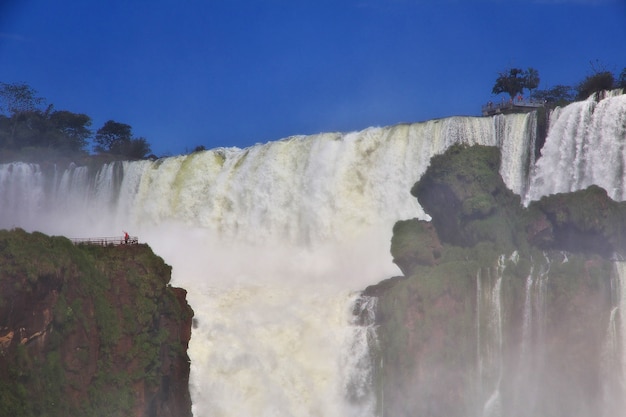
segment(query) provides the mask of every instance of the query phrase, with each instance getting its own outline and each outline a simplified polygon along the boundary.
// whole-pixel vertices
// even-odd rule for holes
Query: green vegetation
[[[133,138],[131,126],[126,124],[116,122],[112,120],[108,120],[96,133],[94,141],[96,143],[95,150],[101,153],[108,153],[116,155],[123,155],[132,159],[139,159],[143,158],[150,153],[150,147],[145,138]]]
[[[521,218],[520,198],[507,188],[499,174],[500,152],[496,147],[453,145],[444,154],[433,157],[430,165],[420,181],[413,186],[411,193],[416,197],[426,212],[431,215],[433,224],[443,242],[461,246],[472,246],[480,242],[489,242],[505,252],[524,244],[518,232],[519,225],[515,223]]]
[[[109,120],[97,131],[95,137],[90,127],[93,121],[86,114],[76,113],[66,110],[55,110],[52,104],[45,106],[46,100],[38,96],[36,90],[24,83],[0,83],[0,153],[4,154],[4,160],[11,160],[17,157],[37,160],[62,155],[82,156],[87,154],[90,140],[94,141],[94,150],[99,153],[111,155],[119,159],[143,159],[151,152],[149,144],[145,138],[132,136],[131,126]]]
[[[418,265],[435,265],[440,260],[442,248],[434,230],[430,223],[416,219],[399,221],[394,225],[391,246],[391,251],[394,261],[405,275],[410,275],[412,270]]]
[[[181,323],[190,320],[191,311],[183,309],[169,286],[170,268],[145,245],[106,247],[74,245],[65,237],[49,237],[40,233],[28,233],[19,230],[0,230],[0,340],[11,329],[23,329],[14,332],[14,340],[0,344],[0,415],[31,416],[105,416],[130,415],[136,399],[138,386],[143,386],[146,394],[157,391],[163,372],[163,357],[174,357],[187,354],[177,337],[171,338],[167,323]]]
[[[492,89],[492,94],[508,93],[512,101],[517,94],[522,94],[524,89],[528,89],[530,92],[538,87],[540,80],[538,71],[533,68],[529,68],[525,71],[518,68],[509,68],[499,73],[499,75]]]
[[[625,253],[626,204],[610,200],[605,191],[595,186],[573,193],[551,195],[523,209],[517,196],[507,189],[499,175],[499,151],[493,147],[456,145],[431,160],[431,165],[411,191],[432,219],[430,223],[415,219],[399,221],[394,227],[390,253],[404,274],[370,287],[364,293],[378,297],[377,325],[381,349],[375,376],[379,409],[384,406],[386,415],[430,415],[435,408],[437,415],[466,416],[469,410],[482,410],[492,392],[481,387],[501,386],[504,396],[518,388],[514,383],[522,336],[532,344],[535,336],[523,336],[530,310],[535,331],[545,332],[547,343],[541,345],[541,355],[545,355],[545,365],[535,371],[547,376],[565,375],[559,383],[583,405],[595,400],[594,396],[578,392],[581,382],[595,381],[601,368],[595,360],[601,357],[597,341],[604,338],[611,311],[611,280],[615,272],[611,257]],[[551,399],[537,415],[551,415]]]
[[[508,93],[512,101],[516,95],[523,93],[524,89],[528,90],[530,99],[545,103],[549,107],[564,106],[576,100],[585,100],[594,93],[616,89],[626,89],[626,68],[624,68],[618,76],[597,63],[591,62],[591,71],[584,79],[574,86],[559,84],[543,90],[538,89],[540,79],[538,71],[532,67],[525,70],[518,68],[508,68],[499,73],[492,90],[492,94]]]
[[[622,89],[626,89],[626,67],[622,71],[618,78],[610,71],[597,61],[595,63],[590,61],[591,71],[576,87],[577,92],[576,99],[583,100],[597,92],[621,88]]]

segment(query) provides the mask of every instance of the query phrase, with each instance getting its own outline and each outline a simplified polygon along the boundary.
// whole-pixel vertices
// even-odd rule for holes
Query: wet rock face
[[[433,224],[415,219],[412,220],[400,221],[395,224],[393,231],[393,235],[391,245],[391,251],[394,261],[405,275],[410,275],[413,269],[418,265],[434,266],[439,263],[442,254],[443,248]]]
[[[168,286],[171,269],[145,245],[106,247],[74,246],[68,239],[15,231],[0,231],[0,415],[47,416],[115,415],[167,417],[191,416],[191,402],[188,388],[189,360],[186,352],[190,336],[193,312],[186,302],[186,291]]]
[[[617,307],[619,273],[611,259],[624,254],[626,230],[626,204],[612,201],[601,188],[594,186],[579,192],[548,196],[523,208],[518,197],[507,189],[498,174],[499,154],[495,148],[457,146],[432,160],[431,166],[411,191],[433,221],[404,220],[395,224],[390,253],[404,276],[389,279],[366,289],[365,293],[379,298],[376,318],[381,349],[379,363],[375,370],[380,414],[397,416],[538,415],[566,415],[570,416],[611,415],[626,406],[620,387],[622,351],[608,349],[620,338],[614,333]]]
[[[458,145],[450,148],[446,153],[432,158],[431,164],[419,182],[410,190],[431,217],[435,232],[442,242],[456,246],[471,247],[481,243],[488,243],[507,251],[533,246],[541,249],[593,253],[608,257],[616,253],[626,255],[626,202],[614,202],[601,187],[593,185],[584,190],[547,196],[530,204],[528,208],[521,207],[519,198],[508,189],[499,175],[500,156],[497,148],[478,146],[469,147]]]
[[[613,201],[601,187],[593,185],[584,190],[570,193],[564,193],[547,196],[530,204],[529,211],[533,215],[528,227],[530,243],[538,247],[551,249],[558,248],[574,252],[587,252],[598,253],[604,256],[612,256],[614,252],[623,255],[626,247],[626,237],[623,233],[626,229],[626,203]]]
[[[497,148],[482,146],[467,147],[458,145],[451,147],[445,154],[431,158],[431,164],[418,183],[414,185],[411,192],[430,216],[437,233],[442,242],[458,246],[471,246],[487,241],[499,246],[510,248],[517,244],[517,238],[514,233],[516,228],[515,221],[520,217],[521,207],[519,197],[507,188],[499,174],[500,154]]]

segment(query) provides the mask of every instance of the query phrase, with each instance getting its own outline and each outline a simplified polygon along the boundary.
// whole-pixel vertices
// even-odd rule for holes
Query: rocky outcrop
[[[433,221],[405,220],[395,224],[390,253],[404,275],[368,288],[364,294],[378,297],[377,323],[381,357],[374,366],[380,413],[386,416],[485,416],[530,415],[573,416],[614,415],[626,406],[620,386],[622,376],[618,310],[620,272],[612,260],[624,253],[625,205],[610,200],[602,189],[595,186],[581,192],[549,196],[524,208],[498,175],[499,153],[496,148],[455,146],[444,154],[433,158],[430,167],[412,191]]]
[[[532,215],[527,227],[529,243],[544,249],[560,249],[576,252],[589,252],[598,253],[606,257],[616,255],[621,256],[625,254],[626,244],[626,202],[617,202],[608,197],[606,190],[593,185],[584,190],[570,193],[563,193],[547,196],[529,206],[529,211]]]
[[[498,148],[482,146],[466,147],[457,145],[452,147],[444,154],[433,157],[429,167],[421,179],[414,185],[411,192],[418,200],[426,212],[431,215],[433,224],[441,241],[457,246],[470,247],[482,242],[490,242],[502,248],[512,248],[520,244],[519,239],[515,232],[518,228],[517,221],[522,218],[520,198],[507,188],[499,174],[500,153]]]
[[[529,245],[542,249],[594,253],[607,257],[615,253],[622,254],[626,247],[626,202],[617,202],[610,199],[604,189],[593,185],[581,191],[551,195],[531,203],[527,209],[521,206],[519,197],[507,188],[499,174],[500,154],[497,148],[481,146],[467,147],[459,145],[450,148],[445,154],[433,157],[430,166],[422,178],[411,190],[426,212],[430,214],[437,234],[443,242],[460,247],[472,247],[480,243],[490,243],[505,251],[524,249]]]
[[[66,238],[14,230],[0,232],[0,414],[26,416],[92,416],[96,415],[174,417],[191,416],[191,402],[188,388],[189,360],[186,351],[190,336],[193,312],[186,302],[185,290],[168,286],[171,269],[145,245],[100,246],[75,246]]]

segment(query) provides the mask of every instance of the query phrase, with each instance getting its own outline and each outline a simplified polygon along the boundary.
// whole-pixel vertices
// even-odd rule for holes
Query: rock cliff
[[[377,319],[380,350],[374,368],[380,416],[519,416],[526,415],[569,416],[614,415],[625,406],[621,384],[624,373],[620,323],[626,323],[626,318],[618,318],[624,269],[612,260],[624,253],[626,204],[611,201],[603,190],[595,186],[580,192],[546,197],[525,209],[517,196],[508,190],[498,174],[499,152],[496,148],[455,146],[444,154],[433,158],[429,169],[411,191],[433,221],[405,220],[395,224],[391,252],[403,275],[368,288],[364,294],[379,297]]]
[[[145,245],[100,246],[74,245],[64,237],[50,237],[37,232],[31,234],[18,230],[0,232],[0,414],[19,416],[123,416],[183,417],[191,416],[191,402],[188,388],[189,360],[186,352],[191,330],[192,311],[186,301],[186,291],[169,286],[170,268]]]

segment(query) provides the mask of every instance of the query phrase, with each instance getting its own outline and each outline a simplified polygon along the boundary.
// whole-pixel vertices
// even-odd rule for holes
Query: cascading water
[[[221,149],[155,161],[108,164],[96,173],[76,166],[51,172],[29,163],[0,164],[0,228],[18,227],[74,237],[120,234],[124,229],[138,235],[173,267],[173,284],[188,289],[189,300],[197,315],[189,353],[192,360],[191,389],[195,416],[371,416],[375,414],[371,384],[376,340],[372,323],[355,317],[367,317],[376,300],[359,301],[358,290],[396,273],[387,250],[394,221],[414,217],[427,218],[408,191],[426,169],[430,158],[454,143],[497,145],[502,153],[501,173],[507,185],[528,202],[550,193],[576,190],[595,183],[605,188],[614,199],[626,199],[624,141],[626,137],[626,95],[611,94],[602,99],[576,103],[552,113],[549,133],[529,181],[528,168],[533,162],[535,115],[513,115],[490,118],[452,118],[386,128],[371,128],[361,132],[294,137],[245,149]],[[477,304],[478,352],[492,352],[491,359],[479,353],[480,416],[502,416],[503,398],[512,398],[531,414],[538,392],[521,388],[537,387],[540,379],[546,280],[539,265],[527,280],[525,316],[517,360],[518,381],[501,381],[503,367],[497,354],[503,339],[501,321],[480,322],[480,314],[503,318],[499,299],[504,282],[478,276]],[[606,343],[607,367],[624,369],[625,343],[621,301],[615,301]],[[606,380],[605,395],[611,401],[624,396],[623,371],[620,378]],[[604,416],[613,415],[624,406],[606,401]],[[355,316],[354,305],[365,308]]]
[[[245,149],[219,149],[161,160],[109,164],[95,174],[80,166],[45,175],[38,166],[18,163],[0,165],[0,228],[17,227],[73,237],[106,236],[127,230],[137,235],[173,266],[173,284],[186,288],[196,317],[189,353],[192,361],[191,388],[194,416],[370,416],[375,414],[371,389],[365,389],[371,378],[371,350],[363,344],[374,342],[371,325],[354,321],[353,308],[358,290],[396,273],[388,251],[392,226],[399,219],[427,216],[408,192],[427,168],[430,158],[455,143],[499,145],[502,155],[501,173],[510,188],[521,194],[525,187],[534,134],[535,114],[479,118],[453,118],[382,128],[370,128],[361,132],[294,137]]]
[[[624,200],[626,196],[626,182],[624,181],[626,166],[626,95],[616,92],[599,101],[593,96],[587,100],[571,104],[564,108],[555,110],[551,115],[549,132],[541,152],[542,156],[537,162],[530,179],[530,188],[526,196],[526,202],[536,200],[545,195],[580,190],[593,184],[598,185],[605,189],[610,197],[616,200]]]
[[[498,417],[502,415],[501,391],[500,391],[503,373],[503,358],[502,346],[503,340],[502,327],[503,323],[502,316],[502,303],[501,296],[503,274],[505,267],[503,255],[498,262],[494,282],[488,282],[489,286],[484,291],[480,271],[477,277],[477,287],[478,291],[477,304],[477,324],[478,356],[479,396],[484,402],[478,415],[484,417]],[[485,326],[480,326],[483,310],[486,317]],[[485,337],[481,337],[481,332],[485,332]],[[485,305],[484,309],[479,307]],[[484,394],[489,394],[486,398]],[[481,344],[482,340],[486,341]]]
[[[624,395],[626,391],[626,262],[615,262],[615,273],[611,282],[612,308],[610,314],[609,322],[603,355],[604,375],[603,381],[604,405],[603,416],[608,417],[616,414],[617,410],[622,411],[626,406]]]

